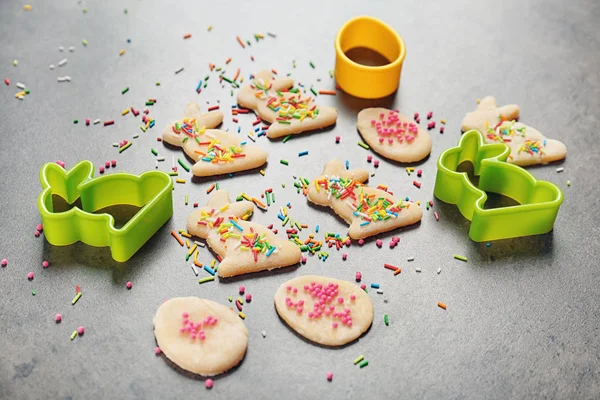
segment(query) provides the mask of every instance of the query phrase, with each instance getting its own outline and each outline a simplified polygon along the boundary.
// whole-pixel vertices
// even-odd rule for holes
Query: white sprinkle
[[[155,161],[155,169],[158,169],[158,161]]]
[[[178,74],[184,70],[184,67],[182,67],[180,68],[174,72],[176,73],[174,74]]]
[[[60,67],[61,67],[67,64],[68,61],[67,58],[65,58],[59,62],[58,65]]]
[[[173,157],[172,155],[172,169],[174,169],[175,165],[174,155]]]
[[[423,270],[419,267],[418,267],[414,270],[417,272],[421,272]]]
[[[74,46],[70,46],[69,48],[69,52],[74,52],[75,50]]]
[[[162,162],[165,161],[165,157],[163,156],[159,157],[155,160]]]
[[[380,290],[377,290],[378,295],[379,294],[383,294],[384,293],[382,289],[378,289]]]
[[[262,334],[263,338],[266,338],[266,331],[262,330],[264,331],[261,331],[261,336]]]
[[[437,270],[437,274],[440,274],[441,272],[441,268],[438,268]]]
[[[50,70],[54,70],[55,68],[56,67],[52,64],[50,64],[49,67]]]
[[[196,266],[192,264],[191,266],[192,270],[196,277],[197,275],[198,277],[198,272],[196,267],[194,267]]]
[[[268,32],[267,34],[272,37],[275,38],[276,38],[276,34]]]
[[[26,88],[27,87],[23,84],[19,82],[15,85],[19,88],[25,90]]]
[[[63,46],[59,46],[58,50],[61,52],[65,51],[64,50],[64,47]]]
[[[134,137],[132,138],[137,139],[139,136],[139,134],[136,134],[132,136]]]
[[[113,143],[112,146],[115,147],[120,147],[119,143]]]
[[[414,261],[415,258],[413,257],[408,257],[407,261],[412,262],[410,261]]]
[[[99,119],[97,119],[93,121],[94,126],[95,125],[100,123],[102,121]]]
[[[63,76],[65,77],[58,77],[57,80],[59,82],[64,82],[66,81],[70,82],[71,80],[72,79],[68,76]]]
[[[16,95],[15,97],[19,99],[19,100],[23,100],[23,96],[21,95]]]
[[[204,248],[205,246],[205,244],[201,242],[195,241],[196,242],[193,242],[199,246]]]
[[[560,168],[556,168],[556,172],[557,172],[559,173],[564,171],[564,168],[562,167],[558,167]]]

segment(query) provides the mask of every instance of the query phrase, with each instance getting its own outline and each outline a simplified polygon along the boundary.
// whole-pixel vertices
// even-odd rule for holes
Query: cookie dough
[[[494,97],[489,96],[481,100],[476,110],[466,114],[461,127],[463,131],[474,129],[483,133],[486,143],[503,143],[509,146],[511,150],[507,162],[523,166],[548,163],[566,158],[567,148],[565,144],[557,140],[547,138],[541,132],[534,128],[517,121],[520,111],[518,105],[507,105],[499,108]]]
[[[415,203],[396,198],[384,190],[368,187],[363,184],[369,177],[368,171],[360,169],[346,170],[340,160],[333,160],[327,163],[322,174],[309,185],[306,198],[314,204],[331,207],[335,213],[350,224],[348,234],[353,239],[362,239],[375,235],[419,222],[423,214],[422,209]]]
[[[282,284],[275,294],[275,306],[280,317],[297,333],[309,340],[327,346],[340,346],[356,340],[371,326],[374,316],[373,304],[369,296],[354,283],[322,276],[308,275],[295,278]]]
[[[384,157],[395,161],[407,163],[416,162],[425,158],[431,153],[432,143],[429,133],[409,118],[393,110],[389,110],[384,108],[368,108],[359,112],[357,120],[357,128],[366,143],[377,153]]]
[[[158,346],[168,359],[184,370],[204,376],[211,376],[223,373],[240,363],[244,357],[248,343],[248,330],[237,315],[228,308],[220,304],[208,300],[195,297],[181,297],[171,299],[163,303],[158,309],[154,319],[154,332]]]
[[[211,249],[217,253],[222,259],[217,271],[219,277],[230,277],[238,275],[294,265],[300,262],[301,254],[299,247],[290,241],[279,238],[265,226],[247,221],[253,211],[254,206],[251,202],[245,201],[230,203],[228,192],[219,189],[210,198],[206,206],[191,213],[188,218],[187,224],[188,232],[206,240]]]
[[[275,138],[321,129],[335,124],[337,117],[337,112],[334,108],[316,105],[311,96],[303,94],[301,90],[292,88],[295,81],[289,78],[281,78],[273,79],[270,71],[264,70],[255,75],[252,83],[241,88],[238,94],[237,101],[240,106],[251,109],[263,120],[271,124],[267,131],[267,137]]]

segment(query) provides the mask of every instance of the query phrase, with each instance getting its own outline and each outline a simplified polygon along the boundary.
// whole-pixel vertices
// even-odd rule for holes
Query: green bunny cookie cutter
[[[438,160],[434,196],[447,203],[457,205],[462,215],[472,222],[468,237],[477,242],[541,234],[551,231],[560,206],[563,201],[563,192],[555,185],[546,181],[536,180],[534,176],[521,167],[506,162],[511,149],[504,143],[486,144],[480,131],[470,130],[462,136],[457,147],[448,149],[442,153]],[[490,209],[484,208],[487,197],[486,191],[496,193],[509,197],[520,204],[514,206]],[[473,184],[465,172],[457,172],[458,166],[465,161],[472,161],[475,176],[479,176],[478,188]]]
[[[159,171],[149,171],[138,176],[127,173],[115,173],[94,178],[94,165],[89,161],[85,160],[80,162],[68,171],[54,163],[47,163],[40,169],[40,178],[43,190],[38,198],[38,207],[41,214],[45,237],[51,245],[64,246],[80,241],[88,245],[99,247],[110,246],[112,258],[119,262],[125,262],[139,250],[173,214],[172,192],[173,182],[167,174]],[[96,211],[113,205],[130,205],[141,207],[135,215],[120,228],[115,228],[113,216],[107,213],[95,214]],[[53,195],[58,195],[71,205],[80,197],[82,208],[74,207],[64,212],[53,212]]]

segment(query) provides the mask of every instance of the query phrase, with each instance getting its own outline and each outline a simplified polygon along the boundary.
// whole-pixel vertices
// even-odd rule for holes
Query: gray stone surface
[[[250,2],[176,2],[107,0],[102,2],[32,2],[32,11],[23,11],[23,2],[5,1],[0,4],[0,78],[9,77],[12,86],[0,85],[0,222],[0,258],[9,258],[9,266],[0,269],[0,399],[184,398],[188,396],[225,399],[300,398],[598,398],[600,394],[600,344],[598,176],[598,119],[600,79],[600,3],[593,1],[458,1],[408,2],[360,1]],[[339,107],[339,120],[334,130],[295,138],[286,143],[260,138],[257,142],[271,154],[265,177],[255,173],[215,180],[234,195],[245,191],[255,196],[272,185],[279,205],[292,202],[292,216],[322,231],[345,232],[346,226],[326,209],[312,207],[292,189],[292,174],[314,177],[332,156],[350,160],[351,167],[373,167],[365,161],[369,153],[356,145],[355,115],[361,108],[372,105],[396,106],[407,113],[434,111],[435,118],[448,120],[445,135],[433,132],[433,154],[420,166],[424,172],[420,191],[401,166],[383,160],[370,184],[387,183],[393,192],[424,201],[432,199],[436,159],[443,150],[457,143],[462,115],[475,107],[475,100],[491,93],[502,103],[518,103],[522,108],[522,120],[569,145],[564,173],[555,173],[556,165],[530,168],[537,177],[557,183],[566,195],[552,234],[493,243],[490,248],[467,239],[468,223],[453,206],[435,203],[441,221],[436,222],[430,210],[417,228],[400,231],[401,244],[392,251],[386,246],[393,234],[383,235],[385,247],[377,250],[373,240],[344,250],[349,260],[341,261],[342,252],[332,251],[326,263],[311,257],[305,266],[199,286],[181,249],[169,235],[169,229],[181,229],[192,206],[184,206],[185,193],[195,202],[205,203],[211,179],[175,186],[175,215],[128,264],[113,263],[108,251],[79,244],[64,248],[53,247],[33,234],[40,219],[36,206],[39,167],[45,162],[63,159],[69,168],[82,158],[99,164],[114,157],[120,170],[136,173],[155,168],[151,146],[169,159],[183,156],[179,151],[166,148],[155,140],[166,123],[180,117],[186,102],[198,100],[204,110],[218,99],[226,113],[224,128],[236,129],[228,111],[233,99],[212,74],[207,88],[198,97],[194,90],[199,79],[207,75],[209,61],[221,66],[229,56],[228,76],[241,66],[244,77],[260,68],[274,68],[318,89],[334,88],[328,73],[334,62],[333,42],[337,29],[350,17],[366,13],[387,20],[404,38],[408,46],[400,90],[393,98],[363,102],[344,95],[318,98],[322,103]],[[199,296],[225,303],[242,283],[254,297],[246,310],[250,341],[246,357],[238,369],[215,380],[215,387],[207,394],[202,381],[181,374],[154,353],[152,319],[158,304],[173,296]],[[359,269],[366,283],[379,282],[385,294],[372,293],[376,314],[372,329],[357,342],[341,349],[324,349],[301,340],[278,319],[271,298],[282,281],[310,272],[350,280]],[[151,110],[157,127],[142,134],[137,117],[119,115],[126,106],[140,107],[151,96],[159,101]],[[250,39],[255,32],[278,34],[244,50],[236,43],[236,35]],[[255,213],[254,222],[278,224],[275,207]],[[130,149],[120,155],[111,145],[136,133],[141,133]],[[114,127],[84,126],[85,117],[116,120]],[[26,84],[32,92],[22,102],[14,98],[17,81]],[[395,277],[382,267],[384,261],[402,266],[402,274]],[[361,353],[369,360],[369,367],[360,370],[351,363]],[[86,327],[85,336],[69,341],[70,333],[80,324]],[[252,116],[240,116],[242,133],[251,129]],[[82,287],[83,298],[71,307],[76,284]],[[52,71],[47,67],[66,57],[69,63]],[[453,253],[466,254],[468,263],[453,260]],[[57,83],[57,76],[71,76],[71,83]],[[210,263],[211,255],[203,249],[200,259]],[[61,325],[54,322],[56,312],[64,315]],[[439,300],[449,305],[445,312],[436,306]],[[324,378],[329,370],[335,374],[331,384]],[[390,315],[390,327],[383,324],[383,313]],[[30,270],[37,274],[31,283],[25,277]],[[46,271],[41,268],[43,258],[52,264]],[[306,149],[310,155],[298,159],[297,152]],[[289,167],[279,165],[279,158],[289,159]],[[187,31],[194,35],[189,41],[181,38]],[[133,281],[133,290],[125,290],[126,281]]]

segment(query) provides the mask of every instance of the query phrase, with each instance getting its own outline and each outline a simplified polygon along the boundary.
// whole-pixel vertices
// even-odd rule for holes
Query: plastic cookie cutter
[[[360,16],[347,21],[338,32],[335,41],[336,56],[335,73],[335,80],[343,90],[352,95],[360,98],[371,99],[381,98],[389,95],[398,89],[402,66],[406,53],[405,45],[401,36],[388,25],[379,19],[367,16]],[[365,48],[375,51],[388,60],[388,64],[377,66],[363,65],[353,61],[345,53],[356,48]]]
[[[94,178],[94,165],[89,161],[82,161],[68,171],[54,163],[44,164],[40,172],[40,178],[43,190],[38,198],[38,207],[41,214],[45,237],[51,245],[66,246],[79,241],[92,246],[100,247],[109,246],[114,260],[124,263],[141,248],[173,214],[172,190],[173,182],[167,174],[159,171],[149,171],[138,176],[127,173],[115,173]],[[141,207],[135,215],[120,228],[115,227],[113,216],[107,213],[95,213],[99,210],[116,205],[130,205]],[[81,202],[81,208],[74,207],[64,212],[54,212],[53,195],[58,195],[71,205],[79,198]]]
[[[521,167],[506,162],[510,152],[510,147],[502,143],[485,144],[482,134],[475,130],[470,130],[462,136],[457,147],[448,149],[442,153],[438,160],[438,167],[434,191],[434,195],[443,202],[457,205],[462,215],[471,221],[469,235],[472,240],[477,242],[541,234],[551,231],[560,206],[563,201],[563,192],[555,185],[546,181],[536,180],[534,176]],[[484,208],[487,198],[486,192],[496,193],[509,197],[520,204],[513,206],[489,209]],[[457,172],[458,166],[465,161],[472,162],[475,175],[480,177],[478,187],[473,184],[465,172]]]

